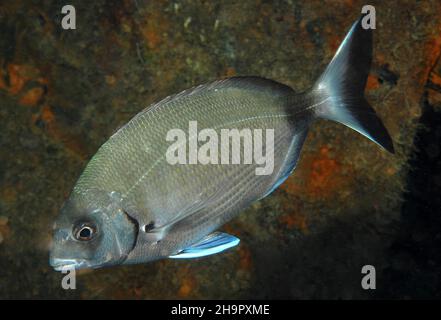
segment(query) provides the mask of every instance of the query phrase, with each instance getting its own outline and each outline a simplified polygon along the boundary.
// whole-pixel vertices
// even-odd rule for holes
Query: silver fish
[[[106,141],[88,164],[63,207],[54,227],[54,234],[49,263],[57,270],[67,267],[83,268],[142,263],[164,258],[186,258],[199,257],[220,252],[239,243],[238,237],[215,231],[221,226],[253,203],[269,194],[283,182],[295,168],[310,125],[315,119],[327,119],[339,122],[357,131],[390,152],[394,152],[392,140],[382,123],[363,96],[372,57],[372,32],[361,27],[361,17],[351,28],[328,67],[309,91],[297,95],[290,87],[274,81],[257,77],[235,77],[205,84],[169,97],[140,112]],[[187,128],[190,121],[197,121],[199,128],[214,128],[217,132],[222,128],[274,129],[274,171],[268,175],[255,175],[256,164],[172,165],[165,160],[170,143],[166,141],[167,132],[173,128]]]

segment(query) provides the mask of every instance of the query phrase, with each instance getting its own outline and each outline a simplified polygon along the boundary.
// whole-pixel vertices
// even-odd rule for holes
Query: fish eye
[[[90,222],[86,222],[88,223],[84,223],[78,224],[75,228],[74,226],[73,234],[76,240],[83,241],[88,241],[93,239],[96,233],[96,225]]]

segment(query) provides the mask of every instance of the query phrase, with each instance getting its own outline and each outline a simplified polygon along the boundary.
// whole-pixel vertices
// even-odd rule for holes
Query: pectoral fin
[[[225,233],[219,232],[214,232],[195,244],[179,252],[174,255],[168,257],[171,258],[176,259],[195,258],[202,257],[218,253],[235,246],[240,242],[240,239],[234,236]]]

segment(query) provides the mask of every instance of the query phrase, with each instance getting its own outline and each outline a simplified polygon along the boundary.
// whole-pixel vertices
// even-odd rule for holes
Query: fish
[[[393,142],[386,128],[364,96],[364,92],[372,58],[372,30],[362,28],[362,15],[352,26],[329,64],[310,90],[298,94],[289,86],[269,79],[253,76],[233,77],[210,82],[168,97],[144,109],[118,130],[102,145],[84,169],[55,221],[49,263],[57,272],[66,268],[94,268],[145,263],[161,259],[192,259],[219,253],[238,245],[240,238],[217,230],[255,202],[269,195],[283,183],[295,169],[310,125],[318,119],[332,120],[351,128],[389,152],[394,153]],[[191,121],[196,121],[200,128],[210,128],[218,132],[222,129],[255,129],[273,130],[274,146],[265,149],[273,155],[273,170],[268,174],[256,175],[257,164],[171,164],[166,160],[170,145],[165,136],[173,128],[187,128]]]

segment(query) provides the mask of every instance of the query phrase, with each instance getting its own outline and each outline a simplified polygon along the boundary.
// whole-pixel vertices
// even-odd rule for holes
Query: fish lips
[[[82,269],[89,268],[93,267],[85,260],[81,259],[67,259],[55,258],[51,257],[49,262],[52,267],[53,267],[55,271],[65,271],[75,269]]]

